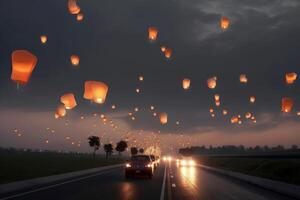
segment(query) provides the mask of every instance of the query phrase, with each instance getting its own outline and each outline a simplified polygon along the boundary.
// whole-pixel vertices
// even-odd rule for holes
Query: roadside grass
[[[214,157],[204,156],[198,158],[201,164],[217,168],[233,171],[239,172],[250,175],[280,181],[292,184],[300,185],[300,159],[293,159],[287,158],[289,159],[275,158],[267,158],[231,157]]]
[[[98,167],[110,165],[123,163],[126,158],[114,156],[107,159],[101,155],[97,155],[95,159],[92,158],[94,157],[90,154],[65,153],[47,152],[35,152],[19,151],[13,150],[15,151],[0,151],[0,172],[0,184],[17,181],[52,175],[64,173]]]

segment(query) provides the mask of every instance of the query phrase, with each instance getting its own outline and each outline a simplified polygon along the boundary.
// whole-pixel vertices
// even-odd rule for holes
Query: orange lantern
[[[45,35],[41,35],[40,38],[41,41],[44,45],[47,41],[47,36]]]
[[[66,110],[64,105],[59,105],[56,110],[55,117],[55,118],[64,117],[66,114]]]
[[[166,48],[164,52],[165,56],[167,59],[171,58],[172,54],[172,51],[174,51],[170,48]]]
[[[96,103],[103,104],[105,101],[107,94],[108,90],[108,86],[105,83],[96,81],[85,81],[85,85],[84,96],[85,99],[91,100]]]
[[[212,113],[214,112],[214,109],[212,108],[210,108],[209,112]]]
[[[243,83],[247,83],[248,81],[248,80],[245,74],[241,74],[240,77],[240,82]]]
[[[293,84],[294,82],[297,78],[297,74],[295,73],[287,73],[285,77],[286,79],[286,83],[289,84]]]
[[[233,116],[231,119],[231,123],[239,123],[239,118],[237,116]]]
[[[215,94],[214,97],[215,101],[219,101],[220,99],[220,95],[219,94]]]
[[[73,66],[78,66],[80,62],[80,60],[79,56],[75,55],[72,55],[70,58],[71,62]]]
[[[245,115],[246,120],[247,119],[251,118],[252,114],[249,112],[248,111]]]
[[[62,104],[63,103],[66,109],[71,109],[75,107],[76,107],[77,104],[76,101],[75,97],[73,93],[69,93],[67,94],[66,94],[62,96],[61,96],[60,100]]]
[[[208,88],[213,89],[216,87],[217,83],[217,77],[211,77],[213,78],[209,78],[207,81]]]
[[[256,100],[255,96],[250,96],[249,101],[252,103],[254,103]]]
[[[143,81],[144,79],[145,78],[141,75],[140,77],[139,75],[139,81]]]
[[[85,16],[81,13],[79,13],[79,15],[78,13],[76,17],[77,21],[82,21],[84,17]]]
[[[158,33],[158,29],[155,27],[149,27],[148,30],[149,40],[151,41],[155,41],[157,38]]]
[[[190,79],[183,79],[182,84],[184,90],[185,88],[185,90],[189,89],[190,85]]]
[[[26,84],[29,80],[32,73],[36,65],[37,61],[37,57],[29,52],[30,51],[22,50],[17,50],[12,53],[12,70],[11,79],[16,82],[20,84]]]
[[[228,113],[228,111],[226,110],[224,110],[222,111],[223,115],[227,115]]]
[[[230,22],[229,18],[228,18],[224,16],[222,18],[221,16],[220,25],[223,30],[225,30],[229,27],[230,23]]]
[[[166,48],[165,46],[161,46],[161,51],[164,52],[165,52]]]
[[[80,11],[80,7],[77,5],[76,0],[68,0],[68,8],[70,13],[73,14],[78,14]]]
[[[282,100],[281,107],[281,111],[286,113],[291,112],[293,105],[294,104],[293,99],[292,99],[288,97],[283,97]]]
[[[161,124],[166,124],[168,121],[168,117],[167,113],[161,113],[160,116],[160,120]]]
[[[219,101],[215,101],[215,104],[218,108],[220,105],[220,101],[218,100]]]

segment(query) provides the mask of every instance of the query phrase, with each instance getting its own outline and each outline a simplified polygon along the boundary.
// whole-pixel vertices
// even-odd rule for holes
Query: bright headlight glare
[[[193,160],[189,160],[188,165],[193,166],[195,165],[195,161]]]
[[[126,168],[130,168],[131,166],[128,162],[126,165]]]
[[[187,164],[187,161],[185,160],[181,160],[180,164],[184,166],[188,165]]]

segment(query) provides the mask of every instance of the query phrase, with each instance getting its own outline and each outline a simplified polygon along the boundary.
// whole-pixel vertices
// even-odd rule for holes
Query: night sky
[[[75,15],[69,14],[67,0],[51,0],[47,1],[35,0],[0,0],[0,146],[44,149],[85,151],[89,150],[86,138],[90,135],[99,135],[102,143],[128,139],[131,146],[138,145],[143,141],[160,141],[160,146],[165,150],[192,145],[211,145],[242,144],[247,146],[262,145],[285,145],[300,144],[300,118],[296,114],[300,109],[300,81],[288,86],[285,82],[285,74],[289,72],[300,74],[300,22],[300,2],[296,0],[204,0],[200,1],[192,0],[133,0],[129,1],[113,0],[108,1],[90,0],[81,0],[77,2],[84,16],[83,21],[78,22]],[[38,62],[28,84],[20,87],[10,79],[11,71],[11,52],[19,49],[25,49],[37,56]],[[83,98],[85,80],[102,81],[110,87],[105,104],[101,105],[90,102]],[[55,108],[60,104],[60,96],[70,92],[75,94],[78,106],[69,111],[63,119],[54,119]],[[246,111],[255,114],[257,124],[243,118],[243,124],[230,124],[230,117],[240,114],[244,118]],[[295,103],[292,112],[285,114],[281,112],[281,99],[285,96],[292,97]],[[151,105],[155,106],[155,113],[168,112],[168,121],[167,125],[161,125],[158,118],[153,116],[149,109]],[[151,25],[159,29],[157,41],[150,42],[148,38],[148,29]],[[115,130],[100,121],[100,114],[104,114],[119,127]],[[162,45],[173,49],[172,59],[166,59],[160,49]],[[217,86],[214,90],[208,88],[206,83],[207,79],[214,76],[218,77]],[[220,18],[227,15],[231,24],[225,31],[220,28]],[[80,55],[80,65],[76,68],[69,62],[72,54]],[[185,78],[192,80],[190,90],[183,90],[181,81]],[[221,107],[214,106],[214,94],[221,94]],[[248,84],[240,84],[239,79],[240,74],[247,74]],[[47,44],[41,44],[40,35],[47,35],[48,39]],[[216,116],[212,118],[209,112],[210,107],[215,109]],[[256,96],[255,104],[248,103],[251,95]],[[128,112],[134,112],[135,122],[128,116]],[[228,115],[222,116],[222,109],[228,109]],[[140,75],[144,76],[144,82],[137,80]],[[110,108],[113,104],[117,107],[115,111]],[[140,94],[135,93],[136,88],[141,90]],[[139,107],[139,112],[133,111],[135,107]]]

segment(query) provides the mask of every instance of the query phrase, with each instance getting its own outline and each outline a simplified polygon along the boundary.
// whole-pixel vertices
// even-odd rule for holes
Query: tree
[[[138,149],[136,147],[132,147],[131,150],[131,155],[133,156],[137,154],[138,153]]]
[[[104,146],[104,150],[106,153],[106,159],[109,158],[107,157],[111,155],[113,151],[113,147],[112,144],[108,143],[110,144],[105,144]]]
[[[139,151],[139,153],[143,154],[144,153],[144,149],[142,148],[140,148]]]
[[[116,150],[117,151],[119,152],[119,156],[120,156],[122,151],[123,152],[126,150],[127,146],[128,146],[126,141],[121,140],[121,141],[117,143]]]
[[[94,148],[93,155],[93,156],[95,160],[95,155],[97,150],[99,149],[100,145],[100,138],[97,136],[90,136],[88,139],[89,145]]]

